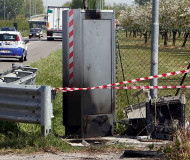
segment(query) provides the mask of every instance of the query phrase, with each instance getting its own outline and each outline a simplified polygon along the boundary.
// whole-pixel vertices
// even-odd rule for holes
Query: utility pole
[[[152,32],[151,37],[151,76],[156,75],[158,75],[158,49],[159,33],[159,0],[154,0],[152,6],[152,29],[151,34]],[[157,89],[152,89],[151,88],[150,93],[152,99],[157,98]],[[150,81],[150,85],[153,86],[157,86],[158,84],[158,80],[157,78],[155,79],[151,79]]]
[[[34,0],[33,1],[33,15],[35,15],[35,4]]]
[[[4,21],[5,19],[5,0],[4,1]]]
[[[31,0],[30,1],[30,14],[29,12],[30,16],[30,21],[31,19]]]
[[[17,15],[16,12],[17,8],[15,8],[15,21],[16,23],[16,19]]]
[[[96,9],[97,9],[101,10],[102,6],[101,8],[102,2],[101,0],[96,0]]]
[[[83,8],[86,10],[88,10],[88,1],[87,0],[83,0]]]
[[[11,12],[8,12],[7,16],[7,20],[10,20],[10,16]]]
[[[35,1],[35,16],[36,14],[36,9],[37,11],[36,6],[37,8],[36,0]]]

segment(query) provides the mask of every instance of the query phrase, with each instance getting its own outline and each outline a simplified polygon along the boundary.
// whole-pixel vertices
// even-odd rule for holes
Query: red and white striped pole
[[[69,87],[73,87],[73,64],[74,66],[73,59],[73,10],[69,10]]]

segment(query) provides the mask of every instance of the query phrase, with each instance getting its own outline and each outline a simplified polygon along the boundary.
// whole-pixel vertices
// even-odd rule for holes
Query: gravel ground
[[[54,154],[48,153],[38,153],[27,155],[26,154],[22,155],[11,154],[5,155],[0,155],[0,160],[120,160],[124,159],[131,160],[163,160],[163,158],[155,158],[157,157],[151,158],[128,158],[123,155],[124,151],[123,152],[119,152],[115,153],[112,152],[108,153],[90,153],[86,152],[80,153],[82,152],[74,153],[59,153]],[[151,144],[154,144],[155,147],[159,146],[164,145],[169,142],[165,141],[159,142],[141,142],[136,139],[129,138],[123,137],[102,137],[100,138],[93,138],[93,143],[94,142],[105,142],[105,140],[108,144],[125,143],[126,147],[128,147],[132,146],[136,148],[140,148],[140,150],[148,150],[147,146]],[[92,145],[92,143],[91,144],[87,142],[90,142],[92,142],[92,140],[92,139],[85,139],[85,145],[83,142],[84,140],[78,141],[80,140],[77,140],[77,144],[73,139],[66,139],[68,140],[63,139],[63,141],[67,141],[68,143],[69,144],[73,146],[85,146],[86,144],[87,143],[87,145]],[[72,144],[71,142],[72,140]]]
[[[108,153],[98,154],[92,153],[94,154],[88,153],[63,153],[56,155],[58,154],[43,153],[45,154],[24,155],[13,155],[15,154],[7,155],[0,155],[0,160],[120,160],[124,159],[131,160],[159,160],[159,158],[130,158],[122,157],[122,153]]]

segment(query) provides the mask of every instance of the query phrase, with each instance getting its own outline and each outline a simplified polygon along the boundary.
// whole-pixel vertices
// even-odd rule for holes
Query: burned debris
[[[118,123],[123,124],[126,126],[126,133],[129,135],[137,136],[142,135],[140,136],[145,135],[152,138],[152,139],[171,140],[176,129],[183,128],[185,124],[185,111],[186,101],[185,96],[186,90],[182,91],[181,95],[179,96],[167,96],[161,97],[157,99],[151,99],[148,90],[141,90],[139,91],[133,95],[133,98],[143,93],[145,94],[145,101],[140,103],[128,106],[124,108],[124,113],[125,111],[126,118],[119,121]]]

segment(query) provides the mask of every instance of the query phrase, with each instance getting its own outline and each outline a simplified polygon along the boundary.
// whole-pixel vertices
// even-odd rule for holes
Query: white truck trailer
[[[62,39],[62,12],[63,10],[67,10],[70,8],[62,7],[52,6],[48,6],[47,13],[47,38],[48,42],[50,40],[58,39]]]

